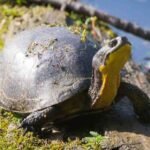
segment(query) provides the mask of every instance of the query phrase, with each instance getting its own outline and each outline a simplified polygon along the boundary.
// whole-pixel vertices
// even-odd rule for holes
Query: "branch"
[[[67,0],[28,0],[28,2],[33,3],[38,3],[38,4],[42,3],[46,4],[50,4],[56,7],[62,8],[62,5],[63,7],[65,2],[65,9],[70,11],[71,10],[75,11],[77,13],[86,14],[84,15],[91,16],[95,16],[99,19],[110,24],[115,27],[125,31],[133,34],[140,37],[150,41],[150,30],[146,30],[141,27],[137,25],[132,23],[133,22],[128,22],[120,19],[120,18],[115,17],[96,9],[90,6],[83,4],[82,3],[71,0],[68,3]]]

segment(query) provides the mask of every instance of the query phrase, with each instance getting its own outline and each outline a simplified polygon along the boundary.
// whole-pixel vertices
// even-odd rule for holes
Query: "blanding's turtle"
[[[10,111],[29,115],[21,122],[21,127],[30,130],[38,128],[42,128],[45,123],[50,122],[54,123],[56,121],[67,116],[71,116],[97,111],[107,110],[111,105],[115,103],[115,98],[119,94],[118,89],[125,89],[123,96],[128,96],[132,102],[136,113],[144,120],[150,120],[150,102],[148,96],[145,100],[141,100],[144,94],[140,89],[135,86],[125,82],[120,79],[120,71],[131,55],[131,46],[126,37],[117,37],[111,40],[101,47],[96,44],[92,40],[87,37],[86,41],[81,41],[80,35],[74,33],[64,27],[39,27],[34,29],[21,32],[10,42],[5,47],[0,57],[0,106],[5,109]],[[141,93],[141,96],[132,96],[136,93]]]

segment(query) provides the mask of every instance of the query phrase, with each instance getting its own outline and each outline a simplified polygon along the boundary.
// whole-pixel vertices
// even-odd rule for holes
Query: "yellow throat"
[[[124,44],[126,45],[122,45],[121,47],[110,54],[106,61],[106,65],[105,66],[103,65],[99,66],[99,70],[102,75],[102,83],[101,87],[99,91],[99,99],[97,99],[93,106],[93,109],[104,109],[109,107],[112,103],[117,93],[118,87],[119,89],[120,81],[120,71],[129,58],[131,54],[131,46],[128,44]]]

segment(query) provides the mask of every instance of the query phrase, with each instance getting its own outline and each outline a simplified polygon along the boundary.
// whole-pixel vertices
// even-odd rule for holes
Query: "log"
[[[145,39],[150,41],[150,30],[147,30],[131,22],[129,22],[108,14],[96,9],[95,8],[85,4],[83,4],[77,1],[71,0],[69,0],[69,2],[66,0],[28,0],[26,1],[30,3],[45,4],[50,4],[56,7],[61,8],[63,7],[65,10],[70,11],[75,11],[77,13],[83,14],[89,16],[95,16],[99,19],[117,28],[133,34],[137,36]],[[64,4],[65,2],[65,6],[64,8]]]

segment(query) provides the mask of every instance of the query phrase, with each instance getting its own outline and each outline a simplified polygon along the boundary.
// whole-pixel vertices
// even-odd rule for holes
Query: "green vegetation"
[[[90,132],[91,137],[86,137],[82,139],[81,140],[77,138],[78,139],[72,140],[68,139],[68,140],[66,143],[60,140],[55,140],[41,139],[38,137],[29,132],[27,134],[23,135],[23,132],[25,132],[21,129],[17,129],[18,125],[19,126],[21,119],[9,112],[2,110],[1,109],[0,116],[0,149],[5,150],[16,150],[20,149],[29,150],[37,150],[35,149],[42,150],[50,149],[53,150],[63,150],[64,148],[67,149],[80,148],[84,150],[88,150],[86,149],[93,150],[99,150],[101,147],[101,143],[105,138],[97,133],[95,132]]]
[[[108,25],[102,21],[97,19],[96,17],[85,17],[87,16],[77,14],[73,12],[72,12],[68,14],[68,17],[72,19],[71,20],[75,21],[73,22],[73,26],[74,25],[80,28],[85,29],[83,32],[83,35],[87,34],[85,32],[86,29],[86,32],[90,32],[96,39],[97,41],[97,39],[101,40],[101,35],[97,35],[95,34],[99,34],[98,31],[98,30],[103,34],[107,36],[109,38],[113,38],[117,36],[116,33],[114,33]]]
[[[20,5],[28,3],[27,2],[27,0],[0,0],[0,3],[7,3],[12,4],[16,4]]]
[[[14,6],[14,7],[10,5],[0,5],[0,11],[1,9],[0,14],[0,49],[2,49],[4,45],[4,41],[6,36],[7,30],[8,32],[9,25],[14,18],[20,17],[25,13],[25,9],[23,8],[17,7],[19,6]]]
[[[87,144],[85,145],[89,148],[87,149],[97,149],[97,150],[101,149],[101,143],[105,138],[105,137],[101,135],[96,132],[92,131],[90,131],[90,133],[91,137],[86,137],[81,140],[85,143]]]

